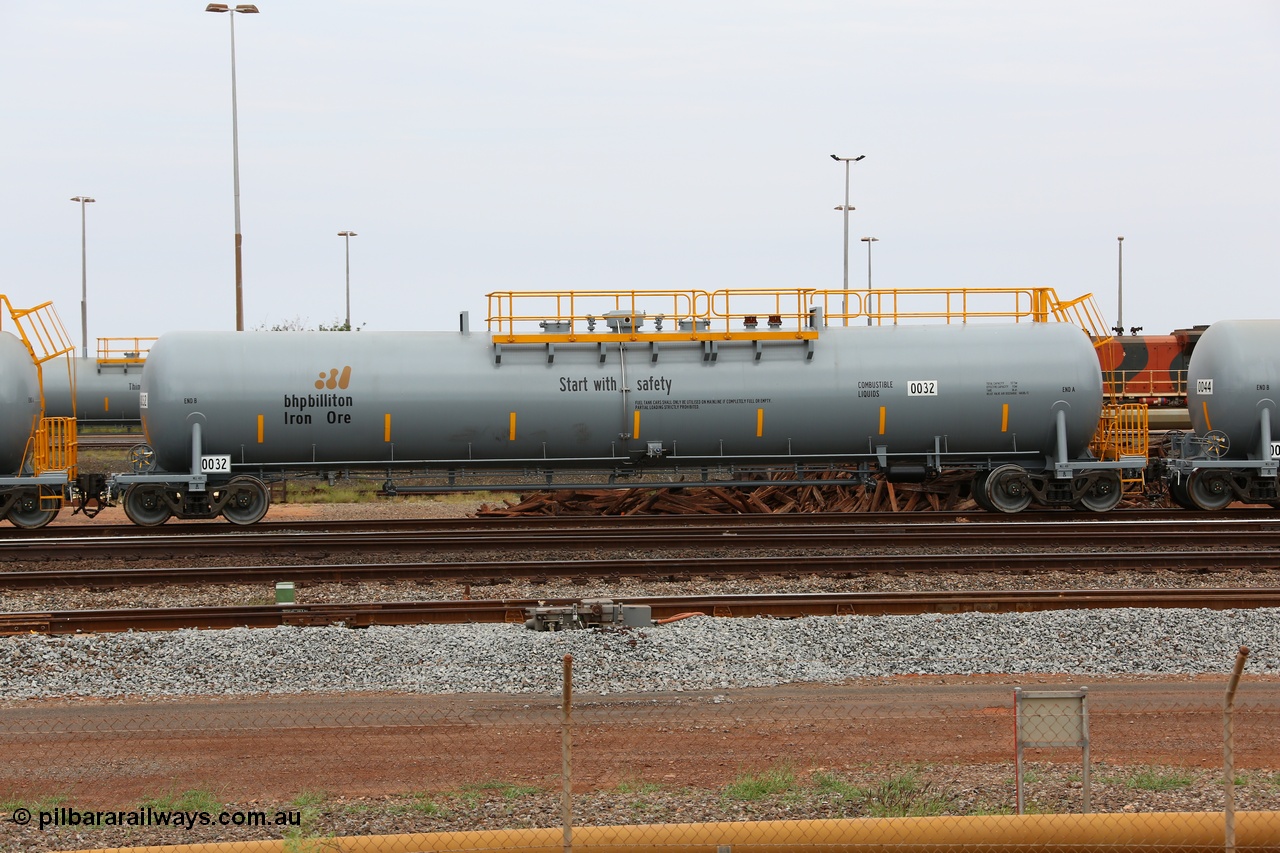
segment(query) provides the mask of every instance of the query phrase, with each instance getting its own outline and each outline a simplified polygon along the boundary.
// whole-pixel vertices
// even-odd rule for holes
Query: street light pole
[[[1124,324],[1123,317],[1123,236],[1117,237],[1118,245],[1118,294],[1117,325],[1116,330],[1119,335],[1123,335]]]
[[[868,250],[868,268],[867,301],[866,309],[867,317],[867,326],[872,325],[871,308],[872,278],[872,268],[871,263],[872,247],[872,243],[879,241],[879,238],[871,237],[862,237],[861,241],[867,244]]]
[[[351,237],[358,236],[356,232],[345,230],[341,232],[338,232],[338,236],[342,236],[346,245],[346,330],[351,332],[350,291],[350,264],[349,241]]]
[[[93,197],[77,196],[69,200],[80,203],[82,215],[82,301],[81,305],[82,325],[82,357],[87,358],[87,253],[85,205],[96,201]]]
[[[843,325],[848,326],[848,307],[847,292],[849,288],[848,278],[849,274],[849,241],[848,218],[849,211],[853,209],[849,204],[849,193],[850,163],[864,159],[865,155],[859,155],[855,157],[841,157],[832,153],[831,158],[837,161],[843,161],[846,167],[845,172],[845,205],[834,209],[843,210],[844,230],[844,260],[843,289],[846,293],[843,299],[842,312],[844,314]]]
[[[235,60],[234,23],[236,13],[252,14],[260,11],[255,5],[244,4],[233,7],[219,3],[210,3],[206,8],[206,12],[230,12],[231,53],[233,147],[233,179],[235,234],[234,242],[235,264],[236,331],[244,331],[242,271],[242,239],[240,215],[240,199],[238,157],[238,129]]]

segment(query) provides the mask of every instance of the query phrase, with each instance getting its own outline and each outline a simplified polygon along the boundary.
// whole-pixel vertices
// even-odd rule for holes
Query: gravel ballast
[[[1024,613],[812,618],[784,620],[695,617],[665,626],[624,631],[532,632],[518,625],[283,628],[60,636],[22,636],[0,639],[0,698],[15,700],[74,696],[86,697],[283,694],[350,691],[403,691],[419,693],[556,693],[560,688],[561,659],[568,653],[574,656],[575,690],[587,693],[674,691],[769,686],[801,682],[836,683],[867,676],[1056,673],[1084,675],[1188,675],[1229,672],[1239,646],[1250,646],[1249,673],[1280,675],[1280,610],[1123,609]]]

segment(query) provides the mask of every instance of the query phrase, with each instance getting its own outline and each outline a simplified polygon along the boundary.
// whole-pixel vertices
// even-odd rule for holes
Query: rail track
[[[0,564],[18,565],[71,560],[165,560],[252,555],[294,558],[321,555],[326,558],[372,554],[461,554],[510,549],[525,555],[617,549],[654,554],[653,563],[668,563],[667,553],[678,551],[700,561],[727,550],[792,549],[791,560],[825,560],[809,555],[814,549],[855,551],[859,559],[846,558],[850,569],[875,570],[875,549],[939,550],[942,560],[967,554],[969,565],[1022,570],[1028,554],[1063,564],[1062,551],[1074,551],[1083,568],[1102,567],[1104,559],[1129,566],[1174,560],[1197,569],[1213,564],[1211,551],[1222,551],[1237,567],[1277,568],[1273,555],[1280,552],[1280,517],[1173,516],[1079,520],[1077,516],[1058,514],[1058,520],[983,521],[978,523],[891,519],[857,524],[842,516],[747,516],[554,519],[503,519],[389,522],[323,523],[303,527],[296,524],[249,530],[220,525],[187,524],[167,529],[69,527],[54,535],[31,532],[0,537]],[[761,572],[791,571],[783,556],[771,567],[761,565]],[[989,550],[1018,549],[1004,553],[966,554],[971,549]],[[0,587],[6,586],[10,572],[0,576]]]
[[[629,598],[626,603],[649,605],[656,620],[692,612],[717,617],[754,617],[793,618],[817,616],[984,612],[990,613],[1137,607],[1230,609],[1280,606],[1280,588],[1241,590],[1231,589],[1098,590],[896,593],[873,592],[832,594],[652,597]],[[13,613],[0,615],[0,635],[30,634],[63,634],[255,627],[346,625],[355,628],[383,625],[487,623],[519,623],[525,620],[525,610],[539,605],[570,603],[566,600],[494,599],[413,602],[128,609]]]
[[[415,562],[249,566],[196,566],[20,571],[0,573],[0,589],[88,588],[97,590],[156,584],[219,584],[285,581],[344,583],[392,580],[442,581],[475,584],[491,584],[509,580],[565,578],[582,581],[628,577],[656,580],[751,578],[774,576],[822,575],[846,577],[877,573],[897,574],[982,573],[1042,574],[1052,572],[1147,572],[1169,569],[1186,572],[1210,573],[1241,569],[1263,572],[1280,569],[1280,554],[1271,549],[1223,552],[1207,551],[1138,551],[1120,554],[1112,551],[809,555],[708,557],[704,556],[531,561],[521,558],[495,561]]]
[[[116,433],[79,433],[76,438],[77,444],[83,448],[108,449],[126,449],[145,442],[147,438],[141,433],[120,434]]]
[[[1207,574],[1245,568],[1264,573],[1280,569],[1280,517],[1247,512],[1224,514],[1123,513],[1101,517],[1049,512],[1016,519],[980,514],[880,514],[853,522],[844,515],[436,519],[286,522],[246,529],[202,522],[156,528],[72,526],[0,536],[0,564],[24,568],[0,573],[0,589],[111,589],[159,584],[205,586],[278,582],[337,583],[402,580],[480,585],[558,579],[582,582],[627,578],[655,581],[884,574],[925,577],[939,573],[1145,572],[1168,569]],[[1280,588],[1245,589],[1000,590],[708,596],[626,599],[651,606],[655,619],[690,611],[712,615],[787,618],[809,615],[992,612],[1101,607],[1280,607]],[[0,614],[0,634],[346,624],[350,626],[477,622],[519,622],[536,600],[466,600],[375,603],[341,603],[32,612]],[[227,557],[261,554],[290,565],[225,566]],[[49,563],[90,559],[110,568],[48,567]],[[348,562],[343,557],[387,554],[385,561]]]

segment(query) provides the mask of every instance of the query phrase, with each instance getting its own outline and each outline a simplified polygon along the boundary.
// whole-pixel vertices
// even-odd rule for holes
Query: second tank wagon
[[[1169,493],[1175,502],[1187,508],[1217,510],[1236,500],[1280,506],[1280,487],[1277,482],[1277,461],[1280,457],[1280,432],[1276,402],[1280,397],[1280,320],[1223,320],[1210,325],[1195,348],[1188,369],[1188,410],[1194,433],[1170,435],[1168,466]]]
[[[136,425],[139,420],[139,396],[144,359],[104,363],[101,358],[71,358],[73,374],[69,372],[66,359],[58,359],[49,363],[45,372],[44,387],[47,416],[74,417],[82,424]],[[75,401],[73,406],[70,378],[74,374]]]

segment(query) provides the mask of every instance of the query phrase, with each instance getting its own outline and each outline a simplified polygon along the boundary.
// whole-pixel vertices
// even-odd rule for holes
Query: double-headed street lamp
[[[337,234],[343,238],[346,245],[346,330],[351,332],[350,291],[350,264],[349,241],[351,237],[358,236],[356,232],[345,230]]]
[[[77,196],[69,200],[80,203],[82,214],[82,301],[81,305],[82,325],[82,357],[87,358],[87,261],[85,204],[95,202],[94,198],[86,196]]]
[[[242,284],[242,240],[240,216],[240,197],[238,163],[238,133],[236,88],[234,25],[235,15],[231,13],[230,17],[231,45],[232,116],[233,130],[233,178],[235,233],[234,241],[235,269],[236,325],[237,331],[243,331],[244,327]],[[232,7],[221,3],[211,3],[205,8],[207,12],[225,12],[251,14],[260,12],[255,5],[243,4]]]
[[[867,300],[866,309],[868,326],[872,325],[871,308],[872,279],[871,262],[871,255],[872,243],[879,241],[879,238],[871,237],[861,237],[861,241],[867,244],[868,248],[868,267]]]
[[[855,157],[842,157],[832,153],[831,158],[845,163],[845,205],[834,209],[843,211],[844,227],[844,265],[843,288],[846,293],[843,302],[842,311],[844,315],[844,325],[848,326],[848,309],[847,292],[849,288],[848,278],[849,262],[849,242],[848,219],[849,211],[853,209],[849,204],[849,189],[850,163],[864,159],[865,155],[859,155]]]

